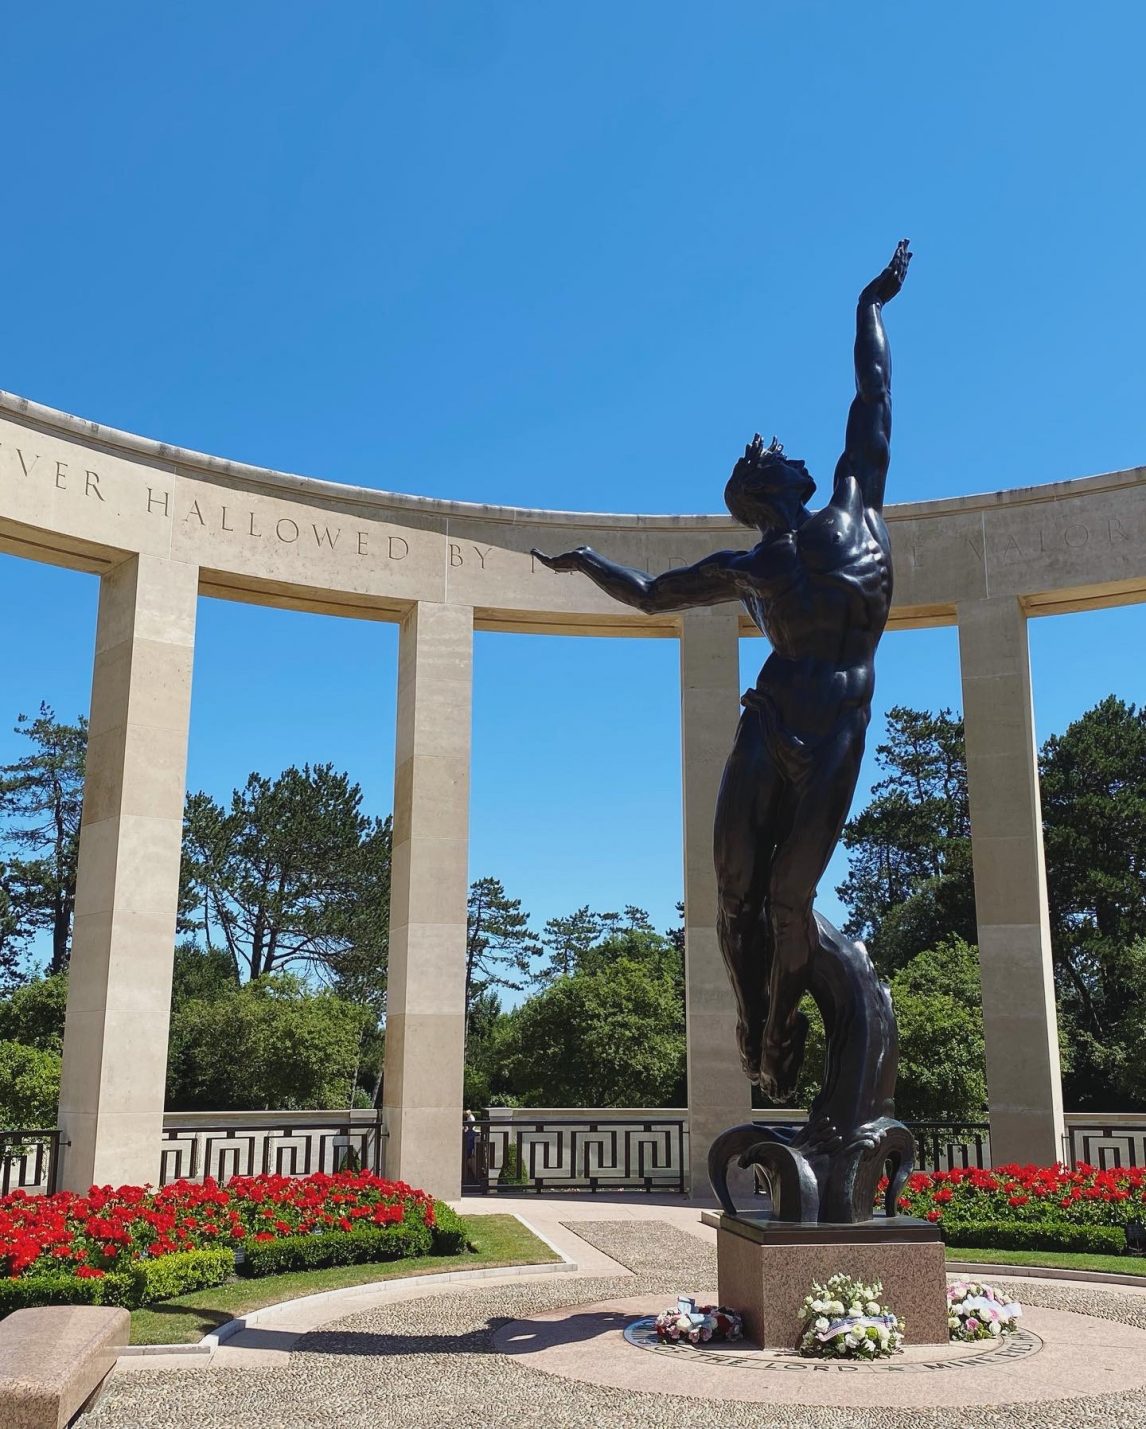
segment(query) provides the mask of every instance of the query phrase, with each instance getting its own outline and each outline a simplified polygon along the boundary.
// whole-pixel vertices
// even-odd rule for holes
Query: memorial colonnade
[[[60,1115],[65,1140],[64,1185],[155,1180],[158,1170],[197,600],[201,594],[400,624],[385,1094],[388,1173],[446,1196],[459,1190],[473,630],[676,638],[680,647],[689,1109],[692,1179],[700,1187],[711,1136],[748,1113],[750,1092],[736,1061],[733,1006],[717,943],[711,828],[716,789],[740,708],[738,641],[750,628],[734,605],[649,617],[617,605],[581,576],[555,576],[528,554],[591,543],[626,563],[659,572],[746,539],[727,517],[595,515],[483,506],[396,495],[244,466],[122,433],[0,393],[0,550],[98,574],[100,589]],[[1146,472],[1136,470],[1036,487],[889,508],[897,580],[891,627],[955,624],[959,633],[992,1136],[995,1160],[1052,1161],[1062,1156],[1062,1113],[1027,632],[1028,617],[1142,599],[1146,586]]]

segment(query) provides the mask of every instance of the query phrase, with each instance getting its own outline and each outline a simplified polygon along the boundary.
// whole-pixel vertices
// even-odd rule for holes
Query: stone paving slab
[[[877,1398],[887,1408],[932,1409],[938,1396],[965,1411],[1012,1401],[1051,1401],[1088,1394],[1139,1393],[1146,1420],[1146,1331],[1062,1311],[1030,1310],[1024,1315],[1022,1336],[985,1345],[913,1346],[902,1355],[868,1365],[804,1360],[793,1352],[746,1347],[695,1351],[685,1345],[641,1350],[624,1339],[625,1326],[664,1309],[663,1299],[632,1296],[514,1321],[494,1333],[495,1348],[536,1371],[595,1385],[704,1400],[732,1400],[787,1407],[828,1406],[866,1408]],[[715,1290],[701,1290],[702,1299],[715,1300]]]
[[[981,1405],[962,1415],[955,1373],[941,1373],[929,1407],[888,1407],[877,1390],[863,1406],[739,1401],[726,1395],[701,1401],[683,1394],[603,1386],[541,1373],[520,1357],[497,1353],[494,1338],[506,1324],[639,1295],[652,1304],[713,1283],[715,1273],[697,1280],[694,1246],[663,1232],[686,1229],[674,1213],[662,1226],[648,1213],[623,1217],[628,1224],[618,1231],[612,1208],[599,1202],[592,1216],[559,1212],[554,1240],[563,1245],[589,1244],[561,1225],[583,1220],[577,1231],[606,1243],[618,1257],[659,1263],[657,1273],[622,1271],[611,1257],[612,1275],[545,1275],[524,1282],[447,1286],[431,1296],[411,1284],[409,1297],[345,1317],[293,1341],[290,1353],[245,1369],[241,1348],[207,1373],[140,1367],[114,1376],[104,1400],[84,1422],[83,1429],[352,1429],[474,1429],[505,1425],[518,1429],[554,1429],[587,1425],[599,1429],[831,1429],[951,1429],[952,1422],[993,1429],[1146,1429],[1146,1393],[1104,1382],[1102,1394],[1076,1376],[1052,1398],[1024,1404]],[[1102,1346],[1106,1332],[1146,1331],[1146,1294],[1025,1281],[1011,1287],[1027,1306],[1105,1321],[1087,1329],[1086,1351]],[[659,1356],[629,1346],[632,1356],[659,1362]]]

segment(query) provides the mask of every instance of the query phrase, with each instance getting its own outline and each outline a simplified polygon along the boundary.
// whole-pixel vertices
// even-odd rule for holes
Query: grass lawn
[[[1031,1267],[1043,1267],[1125,1274],[1140,1276],[1146,1284],[1146,1257],[1126,1255],[1106,1255],[1071,1252],[982,1249],[948,1246],[945,1247],[946,1259],[951,1260]]]
[[[558,1261],[556,1253],[510,1214],[481,1214],[465,1222],[476,1250],[460,1256],[427,1256],[394,1261],[286,1273],[254,1279],[237,1278],[215,1288],[192,1293],[167,1301],[157,1302],[131,1312],[131,1338],[133,1344],[192,1343],[235,1316],[296,1297],[354,1285],[439,1272]]]

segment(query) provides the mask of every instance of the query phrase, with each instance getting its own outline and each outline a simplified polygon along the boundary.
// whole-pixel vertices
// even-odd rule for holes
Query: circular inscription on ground
[[[794,1351],[764,1350],[745,1342],[692,1345],[689,1341],[665,1342],[657,1338],[654,1317],[649,1316],[630,1322],[623,1331],[624,1339],[637,1348],[676,1357],[694,1355],[714,1365],[778,1372],[893,1374],[944,1371],[955,1368],[976,1368],[986,1356],[1003,1360],[1024,1358],[1038,1353],[1043,1347],[1041,1337],[1023,1328],[996,1340],[951,1344],[947,1346],[909,1346],[896,1356],[867,1363],[860,1361],[819,1360],[802,1357]]]
[[[951,1400],[965,1409],[978,1405],[1060,1401],[1105,1393],[1146,1392],[1146,1330],[1067,1311],[1029,1308],[1020,1331],[997,1342],[932,1346],[908,1344],[902,1354],[873,1364],[804,1360],[791,1350],[763,1350],[741,1343],[724,1346],[661,1345],[649,1330],[653,1316],[664,1308],[664,1298],[644,1295],[551,1311],[506,1324],[493,1337],[496,1349],[543,1373],[600,1386],[694,1399],[850,1407],[870,1406],[875,1400],[892,1408],[926,1408]]]

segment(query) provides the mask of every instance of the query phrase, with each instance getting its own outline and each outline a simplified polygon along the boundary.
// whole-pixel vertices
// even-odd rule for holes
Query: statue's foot
[[[808,1020],[802,1013],[798,1013],[788,1036],[782,1039],[765,1038],[760,1058],[757,1080],[760,1087],[771,1099],[785,1105],[794,1099],[800,1070],[802,1066],[808,1029]]]
[[[760,1074],[761,1042],[762,1033],[759,1027],[749,1027],[742,1019],[738,1019],[736,1034],[741,1065],[747,1079],[752,1082],[756,1082]]]

